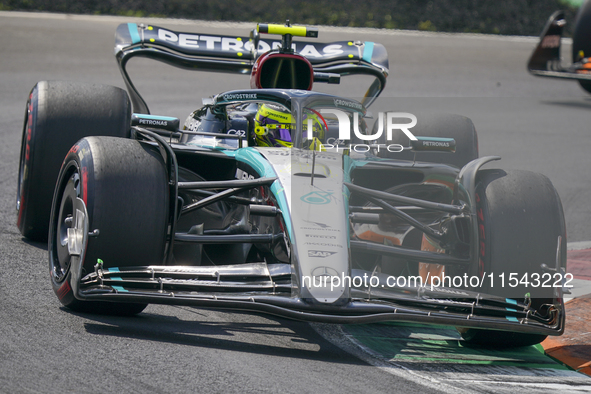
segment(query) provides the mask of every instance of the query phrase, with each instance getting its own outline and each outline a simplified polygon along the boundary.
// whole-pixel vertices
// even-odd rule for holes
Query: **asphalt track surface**
[[[96,82],[124,87],[113,56],[114,30],[119,23],[139,20],[93,17],[0,13],[0,139],[0,367],[0,392],[330,392],[511,392],[590,391],[589,380],[570,372],[541,372],[526,368],[501,369],[497,368],[412,368],[383,363],[348,339],[338,327],[303,323],[249,314],[210,311],[183,307],[150,306],[139,317],[123,318],[74,314],[61,307],[48,282],[46,245],[25,241],[16,228],[15,198],[22,123],[27,94],[37,81],[46,79]],[[479,133],[481,155],[499,155],[504,158],[494,166],[533,170],[547,175],[559,191],[566,213],[569,242],[591,241],[589,197],[591,193],[591,99],[575,83],[535,78],[526,74],[525,63],[537,40],[530,38],[515,38],[323,29],[320,38],[325,42],[347,39],[383,42],[389,51],[391,75],[383,98],[372,110],[456,112],[473,118]],[[137,60],[130,65],[131,75],[155,114],[172,115],[184,118],[206,97],[225,90],[249,87],[245,76],[188,73],[153,62]],[[248,35],[246,25],[221,26],[216,24],[161,20],[153,23],[179,31]],[[339,87],[353,97],[359,85],[353,84]]]

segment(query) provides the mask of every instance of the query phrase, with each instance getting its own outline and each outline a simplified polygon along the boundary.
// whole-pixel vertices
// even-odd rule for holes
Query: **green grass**
[[[561,0],[561,2],[566,3],[564,4],[569,5],[573,7],[579,7],[583,4],[585,0]]]

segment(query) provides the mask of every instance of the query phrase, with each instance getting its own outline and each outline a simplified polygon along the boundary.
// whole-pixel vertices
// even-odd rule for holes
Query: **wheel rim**
[[[52,274],[58,283],[64,280],[69,271],[71,263],[72,257],[80,254],[71,251],[81,249],[80,238],[75,235],[82,225],[86,217],[76,213],[76,199],[80,197],[80,175],[76,169],[67,179],[66,183],[62,190],[59,202],[59,209],[54,217],[53,228],[53,232],[51,236],[52,252]],[[57,202],[54,210],[58,207]]]

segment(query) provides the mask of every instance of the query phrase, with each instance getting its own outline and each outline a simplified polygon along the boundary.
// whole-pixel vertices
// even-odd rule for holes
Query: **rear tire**
[[[558,301],[554,288],[520,284],[516,287],[509,287],[509,275],[514,272],[520,280],[525,274],[530,280],[535,272],[541,277],[545,273],[540,266],[544,264],[551,268],[556,268],[556,254],[559,236],[561,239],[560,266],[566,269],[566,229],[563,211],[559,196],[548,178],[540,174],[524,171],[482,170],[478,175],[476,194],[479,229],[480,254],[478,271],[472,273],[480,276],[493,274],[497,285],[491,286],[489,281],[484,282],[483,291],[488,294],[522,301],[527,293],[531,293],[532,307],[538,310],[542,305],[553,303]],[[545,339],[546,335],[540,335],[476,329],[460,329],[462,337],[469,342],[484,345],[505,346],[524,346],[538,343]],[[499,274],[505,273],[504,287],[500,285]]]
[[[36,84],[32,90],[27,105],[22,139],[19,170],[19,181],[17,187],[17,226],[23,236],[34,241],[47,241],[53,193],[62,162],[68,151],[76,141],[84,137],[100,135],[122,137],[128,137],[130,132],[131,107],[127,93],[123,90],[112,86],[76,83],[60,81],[43,81]]]
[[[140,313],[148,304],[139,304],[81,301],[74,297],[71,281],[71,264],[81,256],[69,251],[72,242],[67,230],[75,227],[79,216],[75,206],[83,200],[88,216],[79,215],[88,223],[89,232],[98,229],[98,237],[84,237],[80,250],[85,250],[82,265],[82,277],[93,271],[98,258],[104,262],[104,269],[126,266],[162,265],[165,251],[168,222],[168,181],[163,160],[156,150],[135,140],[107,137],[89,137],[81,140],[72,147],[64,162],[55,191],[51,215],[49,239],[49,264],[52,287],[63,305],[75,311],[127,315]]]
[[[478,157],[478,137],[473,123],[469,118],[454,114],[446,114],[416,113],[417,119],[417,125],[409,130],[416,136],[434,137],[443,138],[453,138],[456,142],[456,153],[440,152],[413,152],[409,151],[397,152],[389,152],[385,149],[381,149],[377,156],[393,159],[413,161],[417,161],[446,164],[461,168],[468,163]],[[399,144],[403,146],[410,146],[410,139],[400,131],[392,133],[392,139],[388,141],[384,140],[379,142],[383,144]],[[378,122],[376,120],[373,133],[375,134]]]
[[[580,8],[576,18],[573,37],[572,52],[572,61],[575,62],[579,60],[579,52],[583,51],[585,57],[591,57],[591,1],[586,1]],[[582,89],[591,94],[591,81],[578,81]]]

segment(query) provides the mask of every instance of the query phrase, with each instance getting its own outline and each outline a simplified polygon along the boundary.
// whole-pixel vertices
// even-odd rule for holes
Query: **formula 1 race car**
[[[461,116],[389,112],[372,115],[366,110],[384,89],[389,68],[385,46],[373,42],[346,41],[321,44],[314,41],[293,41],[294,36],[318,37],[318,30],[299,26],[260,24],[246,37],[182,33],[155,26],[129,23],[117,27],[115,54],[129,93],[111,86],[50,81],[39,82],[30,93],[24,125],[17,197],[18,228],[28,239],[48,241],[51,284],[62,305],[77,311],[126,315],[139,313],[150,303],[255,311],[314,322],[353,323],[396,321],[456,325],[466,340],[500,346],[533,344],[564,331],[565,314],[562,293],[572,277],[566,274],[566,233],[561,201],[549,180],[542,175],[524,171],[482,170],[482,166],[500,157],[478,157],[477,135],[471,120]],[[127,74],[126,63],[139,55],[186,69],[251,74],[251,88],[224,92],[207,99],[181,126],[179,118],[153,115]],[[353,74],[376,77],[361,101],[312,91],[313,83],[337,83]],[[282,40],[263,39],[260,34],[279,34]]]
[[[577,13],[575,24],[572,47],[572,63],[566,67],[562,65],[560,52],[563,29],[566,23],[564,12],[558,11],[551,16],[545,26],[540,37],[540,42],[532,54],[527,66],[530,73],[537,76],[577,80],[583,89],[591,94],[591,57],[587,56],[591,54],[591,1],[585,1]]]

